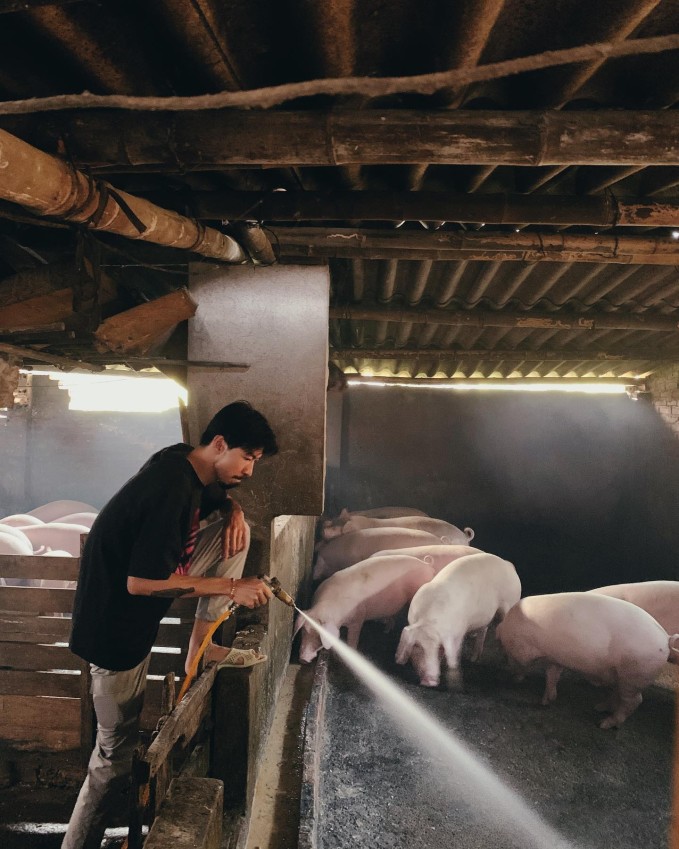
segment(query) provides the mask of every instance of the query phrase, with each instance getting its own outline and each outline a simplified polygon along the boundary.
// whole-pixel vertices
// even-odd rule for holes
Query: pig
[[[434,535],[446,544],[457,544],[468,545],[474,537],[474,531],[467,527],[464,531],[445,521],[429,517],[413,516],[389,519],[373,519],[360,516],[356,516],[346,522],[342,528],[342,533],[349,533],[370,528],[383,528],[396,527],[408,529],[425,531]]]
[[[446,566],[450,563],[464,556],[477,553],[482,553],[480,550],[466,545],[451,545],[442,544],[438,545],[422,545],[400,549],[396,550],[398,554],[413,556],[423,560],[433,566],[436,575]],[[382,551],[377,551],[374,556],[379,556],[393,552]]]
[[[369,557],[377,551],[399,549],[411,546],[443,544],[438,538],[426,532],[395,528],[379,529],[375,528],[344,535],[319,546],[313,574],[315,580],[322,580],[337,572]]]
[[[75,513],[64,516],[59,519],[59,523],[64,524],[74,524],[83,525],[91,529],[92,526],[98,514],[95,512],[78,512],[80,513]]]
[[[0,529],[0,555],[33,555],[33,550],[32,545],[26,536],[21,533],[21,536],[2,532]]]
[[[384,519],[391,518],[411,516],[420,516],[425,517],[429,515],[417,508],[403,507],[391,507],[389,506],[355,511],[350,511],[345,507],[341,512],[339,518],[342,521],[347,521],[355,516],[362,516],[370,518]]]
[[[19,527],[34,524],[43,524],[42,520],[28,514],[13,514],[0,519],[0,524],[15,527]]]
[[[370,557],[336,573],[322,583],[315,592],[311,608],[305,613],[337,637],[342,626],[347,626],[347,644],[353,648],[357,647],[362,627],[365,621],[393,617],[408,603],[419,588],[435,576],[432,566],[417,558],[398,554],[388,554],[378,557]],[[322,646],[327,648],[317,631],[302,616],[298,616],[293,636],[300,630],[304,631],[300,651],[300,661],[307,664],[314,659]]]
[[[83,525],[52,522],[41,525],[34,525],[26,526],[20,529],[31,542],[35,550],[45,546],[50,548],[64,550],[76,557],[80,555],[80,535],[89,533],[89,528]]]
[[[411,660],[419,676],[421,686],[436,687],[440,682],[442,652],[448,666],[450,680],[458,675],[460,653],[465,635],[471,632],[477,632],[472,660],[477,660],[482,651],[487,629],[493,620],[504,617],[521,597],[521,583],[513,564],[493,554],[480,552],[463,556],[445,566],[431,582],[421,587],[412,600],[408,614],[408,625],[403,630],[396,653],[396,662],[402,665]]]
[[[610,698],[596,709],[610,712],[599,725],[603,729],[620,727],[642,701],[641,691],[653,682],[669,659],[676,663],[679,656],[679,634],[669,635],[651,615],[627,601],[594,593],[569,592],[527,597],[514,606],[495,631],[513,667],[523,669],[538,661],[546,663],[546,686],[542,701],[543,706],[556,700],[558,679],[564,667],[579,672],[593,685],[611,687]]]
[[[51,522],[59,520],[63,517],[76,512],[97,512],[95,507],[83,502],[68,500],[57,500],[46,504],[28,511],[28,515],[34,516],[40,519],[44,522]]]
[[[659,580],[605,586],[594,589],[589,592],[617,598],[634,604],[647,612],[670,634],[679,633],[679,581]]]
[[[338,517],[334,519],[325,520],[322,525],[322,538],[327,541],[334,538],[342,533],[344,525],[354,517],[360,517],[382,519],[389,519],[399,517],[410,517],[415,516],[426,517],[427,514],[415,508],[401,507],[383,507],[357,511],[350,511],[346,508],[343,508]]]

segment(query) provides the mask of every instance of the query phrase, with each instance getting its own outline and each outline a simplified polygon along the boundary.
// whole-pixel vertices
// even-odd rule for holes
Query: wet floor
[[[549,708],[541,707],[542,679],[534,677],[521,684],[511,684],[499,670],[491,648],[488,661],[481,666],[464,665],[464,686],[457,693],[419,688],[412,673],[393,664],[394,636],[384,637],[378,627],[366,627],[361,649],[444,725],[455,733],[522,795],[532,809],[581,849],[660,849],[667,846],[673,730],[673,700],[670,692],[652,688],[639,708],[618,731],[601,731],[594,708],[601,692],[574,676],[565,676],[559,686],[559,700]],[[433,759],[399,732],[374,697],[337,658],[332,658],[320,770],[322,799],[319,838],[320,849],[349,849],[363,844],[378,849],[454,846],[458,849],[525,846],[515,838],[490,826],[482,814],[493,804],[480,786],[472,809],[450,793],[445,774],[456,767]]]

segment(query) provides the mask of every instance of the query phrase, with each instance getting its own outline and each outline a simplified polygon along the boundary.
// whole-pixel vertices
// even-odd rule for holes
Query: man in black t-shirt
[[[261,579],[241,577],[249,543],[249,530],[240,507],[226,492],[251,475],[260,458],[277,453],[276,439],[266,419],[246,402],[236,402],[225,407],[213,417],[196,448],[181,443],[158,452],[118,491],[97,516],[84,547],[73,613],[70,649],[91,664],[93,701],[97,718],[97,741],[61,849],[99,849],[113,801],[127,780],[137,738],[150,654],[161,620],[176,596],[200,598],[185,662],[188,669],[207,633],[230,601],[252,608],[268,602],[272,592]],[[206,660],[243,667],[266,659],[252,650],[245,651],[209,644]]]

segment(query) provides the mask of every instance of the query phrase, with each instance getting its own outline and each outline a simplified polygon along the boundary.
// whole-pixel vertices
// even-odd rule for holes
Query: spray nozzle
[[[294,608],[295,606],[295,601],[282,587],[279,581],[276,577],[270,577],[266,575],[263,575],[259,578],[264,581],[271,590],[274,595],[280,600],[287,605]]]

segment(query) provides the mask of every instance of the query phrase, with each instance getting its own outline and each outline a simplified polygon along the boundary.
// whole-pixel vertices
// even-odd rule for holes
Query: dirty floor
[[[492,663],[464,666],[464,683],[458,692],[420,688],[411,670],[393,664],[394,639],[368,626],[360,648],[426,710],[463,741],[522,796],[529,806],[579,849],[664,849],[667,845],[673,729],[673,693],[655,687],[646,692],[644,702],[619,730],[600,731],[594,707],[601,692],[574,676],[563,676],[557,702],[549,708],[541,707],[542,678],[532,677],[520,684],[510,683]],[[448,780],[456,771],[456,763],[432,756],[398,730],[376,697],[334,656],[328,665],[330,678],[320,773],[322,798],[319,843],[322,849],[347,849],[362,845],[377,849],[427,849],[449,845],[461,849],[525,847],[530,843],[512,834],[511,826],[491,826],[485,814],[498,812],[484,783],[472,790],[473,804],[464,804]]]

